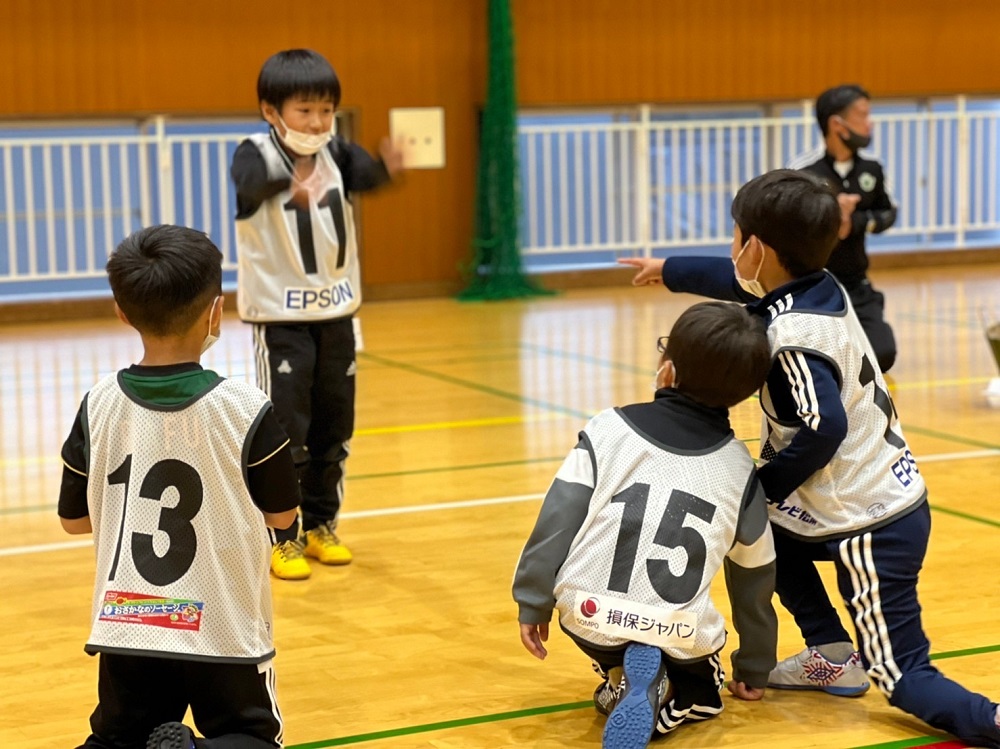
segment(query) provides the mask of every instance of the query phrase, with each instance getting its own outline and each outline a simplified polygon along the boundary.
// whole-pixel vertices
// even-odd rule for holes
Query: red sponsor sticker
[[[101,606],[99,620],[104,621],[137,624],[178,630],[199,631],[203,616],[204,602],[191,600],[167,598],[134,593],[115,591],[108,591]]]

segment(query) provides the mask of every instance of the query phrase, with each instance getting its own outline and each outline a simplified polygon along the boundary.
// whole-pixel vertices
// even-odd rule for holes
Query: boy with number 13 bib
[[[273,622],[269,573],[270,528],[287,528],[295,519],[299,494],[288,441],[263,393],[249,384],[226,379],[199,366],[200,355],[218,338],[222,318],[221,253],[204,234],[182,226],[155,226],[128,236],[108,259],[107,270],[119,318],[140,333],[144,354],[140,363],[103,378],[86,395],[62,451],[64,468],[57,512],[67,533],[94,533],[96,576],[87,653],[100,655],[99,700],[84,749],[264,749],[282,746],[282,721],[275,698]],[[179,723],[190,705],[196,725],[207,738],[195,740],[190,730]]]

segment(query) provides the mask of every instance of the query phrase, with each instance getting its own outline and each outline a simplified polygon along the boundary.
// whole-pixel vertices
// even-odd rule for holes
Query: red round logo
[[[591,618],[597,614],[600,610],[600,606],[598,600],[592,597],[582,602],[580,609],[581,613],[587,618]]]

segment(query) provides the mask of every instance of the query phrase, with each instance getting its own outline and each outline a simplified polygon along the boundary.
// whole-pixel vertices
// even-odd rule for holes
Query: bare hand
[[[749,701],[760,701],[764,696],[765,692],[765,688],[755,688],[747,686],[745,683],[733,680],[729,682],[728,689],[733,695],[742,700]]]
[[[296,158],[293,167],[291,187],[292,194],[290,201],[300,209],[308,210],[310,201],[309,180],[316,168],[316,162],[313,156]]]
[[[852,215],[860,201],[861,197],[860,195],[844,193],[837,194],[838,203],[843,214]]]
[[[547,640],[549,633],[549,623],[535,624],[530,624],[520,623],[520,635],[521,641],[525,648],[538,659],[543,660],[547,655],[547,649],[541,644]]]
[[[850,235],[853,228],[853,223],[852,216],[860,200],[860,196],[844,193],[840,193],[837,197],[841,212],[841,223],[838,235],[839,239],[844,239]]]
[[[631,281],[634,286],[650,285],[662,283],[662,274],[665,260],[657,258],[619,258],[617,261],[618,264],[635,267],[638,271]]]
[[[405,153],[402,141],[398,141],[394,143],[388,138],[383,138],[380,144],[379,149],[380,155],[388,173],[393,178],[404,170],[404,157]]]

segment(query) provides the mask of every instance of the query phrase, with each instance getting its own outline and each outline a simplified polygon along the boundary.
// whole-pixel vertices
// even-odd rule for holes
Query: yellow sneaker
[[[894,379],[890,375],[883,373],[883,377],[887,385],[890,396],[895,397],[897,390],[897,385]]]
[[[300,580],[309,578],[311,574],[311,569],[303,553],[303,542],[296,540],[288,540],[272,546],[271,571],[278,579],[293,580]]]
[[[333,565],[346,565],[352,561],[353,556],[349,549],[341,543],[334,530],[333,521],[328,521],[319,526],[305,532],[305,554],[316,559],[322,564]]]

